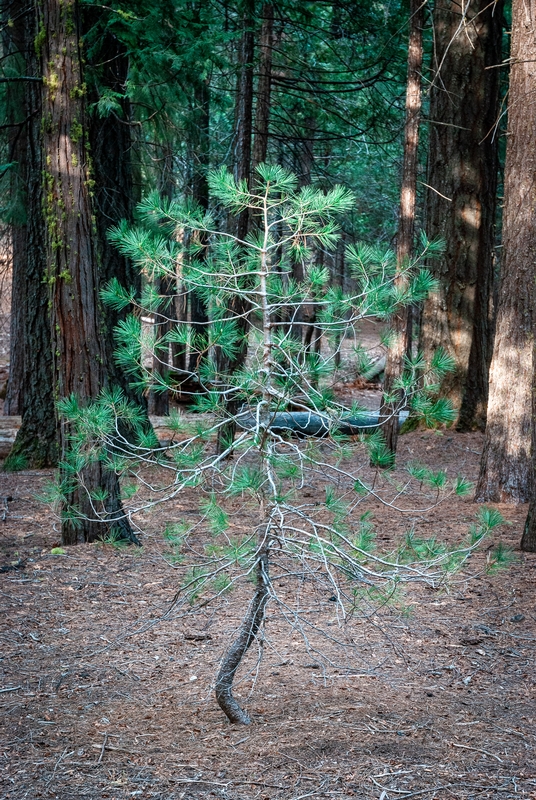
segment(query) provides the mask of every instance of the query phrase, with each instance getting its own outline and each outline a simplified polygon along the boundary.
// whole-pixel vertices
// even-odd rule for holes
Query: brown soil
[[[289,628],[280,614],[269,610],[262,662],[251,651],[236,690],[254,719],[250,727],[231,727],[214,702],[212,685],[220,657],[238,624],[246,597],[240,592],[228,596],[220,608],[164,619],[184,568],[168,565],[162,531],[166,521],[184,518],[195,509],[193,497],[146,517],[142,549],[119,550],[106,544],[79,546],[60,556],[49,552],[59,542],[48,510],[34,498],[51,473],[28,471],[13,475],[0,473],[0,593],[2,611],[0,796],[6,800],[32,798],[159,798],[166,800],[215,797],[229,800],[321,798],[536,798],[534,667],[536,652],[536,557],[519,553],[515,565],[491,576],[484,571],[487,543],[469,567],[478,577],[457,576],[447,593],[420,586],[410,593],[411,615],[400,618],[388,609],[367,621],[356,620],[339,629],[330,597],[315,597],[318,623],[331,636],[324,642],[328,662],[312,658],[298,632]],[[475,479],[482,439],[479,434],[415,432],[402,436],[399,460],[416,459]],[[468,499],[445,503],[419,522],[421,532],[453,540],[464,535],[477,509]],[[387,546],[408,524],[392,512],[371,505],[380,538]],[[516,547],[527,508],[504,506],[499,509],[512,524],[501,528],[494,537]]]

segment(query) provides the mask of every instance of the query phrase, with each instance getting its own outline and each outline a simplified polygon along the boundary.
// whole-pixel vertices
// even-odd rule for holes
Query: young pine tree
[[[270,575],[275,571],[292,579],[314,581],[336,604],[338,617],[345,620],[365,604],[392,597],[404,581],[442,582],[447,572],[459,566],[498,519],[482,511],[479,524],[456,550],[410,536],[395,553],[378,554],[363,501],[370,496],[381,499],[367,464],[385,467],[390,458],[374,415],[359,406],[344,407],[328,388],[336,362],[336,344],[352,333],[363,316],[390,317],[402,306],[422,300],[434,284],[428,271],[421,268],[419,258],[404,265],[408,275],[401,288],[394,254],[363,245],[350,247],[346,256],[355,289],[346,295],[339,286],[331,287],[327,268],[318,265],[313,248],[334,249],[339,233],[334,218],[352,208],[353,196],[341,186],[324,192],[307,185],[300,189],[294,176],[278,166],[260,165],[252,189],[222,168],[209,176],[211,194],[227,212],[242,214],[246,209],[256,223],[245,240],[218,229],[214,216],[199,208],[150,196],[138,208],[140,225],[115,228],[110,237],[146,276],[141,296],[112,280],[104,292],[105,300],[119,311],[131,307],[132,314],[118,326],[118,360],[137,388],[174,392],[194,376],[186,369],[151,372],[149,354],[165,357],[173,342],[199,354],[196,378],[204,391],[192,396],[193,421],[173,410],[168,421],[175,438],[160,445],[143,429],[138,410],[117,391],[106,391],[90,409],[78,410],[73,401],[62,406],[75,429],[73,471],[83,472],[85,459],[98,459],[123,477],[124,512],[134,521],[137,513],[163,502],[172,502],[183,492],[200,497],[198,522],[180,526],[170,535],[177,561],[183,561],[184,577],[175,604],[210,603],[238,585],[254,586],[237,638],[223,657],[216,683],[217,702],[232,722],[249,724],[249,716],[232,694],[233,681],[242,659],[263,628],[267,603],[279,603],[287,615],[289,608]],[[409,363],[395,388],[397,401],[428,421],[451,419],[452,409],[444,402],[434,400],[434,391],[446,365],[440,353],[428,368],[419,359]],[[201,337],[184,319],[169,319],[161,336],[141,318],[162,309],[162,298],[154,289],[163,278],[186,292],[196,291],[207,309],[210,323]],[[314,353],[293,336],[287,320],[306,303],[316,309],[313,322],[329,346]],[[408,480],[427,485],[434,499],[469,490],[465,480],[447,481],[446,474],[411,465]],[[257,525],[238,534],[229,521],[230,506],[239,501],[254,508]],[[221,370],[246,343],[249,355],[240,370]],[[320,478],[327,488],[311,502],[302,492],[304,485]],[[238,434],[216,447],[218,432],[232,421]],[[190,535],[197,536],[207,529],[201,548],[185,546]],[[430,256],[438,248],[423,240],[423,255]],[[247,308],[247,324],[233,310]],[[303,281],[292,278],[298,261]],[[169,313],[180,305],[168,297]],[[134,435],[123,436],[125,425],[131,425]]]

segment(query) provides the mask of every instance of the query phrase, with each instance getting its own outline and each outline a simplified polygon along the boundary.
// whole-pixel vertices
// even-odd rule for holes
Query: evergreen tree
[[[131,307],[133,314],[118,326],[119,360],[136,385],[174,391],[173,380],[157,384],[141,352],[156,352],[174,340],[187,345],[197,334],[180,318],[162,338],[140,324],[140,313],[153,313],[162,301],[154,289],[154,279],[174,274],[175,264],[185,247],[176,235],[178,229],[192,231],[182,278],[187,288],[196,288],[209,308],[211,322],[200,376],[206,391],[195,400],[199,420],[191,424],[176,412],[168,419],[175,436],[171,442],[156,447],[139,425],[139,411],[116,390],[104,391],[98,401],[82,409],[70,399],[60,404],[74,434],[69,466],[82,480],[88,464],[123,473],[125,519],[193,488],[201,498],[199,524],[180,526],[172,536],[177,557],[186,559],[184,581],[176,597],[177,604],[212,603],[235,586],[254,580],[253,594],[235,642],[225,654],[216,681],[216,700],[232,722],[249,724],[249,717],[232,695],[233,680],[240,663],[264,625],[267,603],[280,602],[270,572],[274,569],[299,580],[307,575],[334,596],[342,618],[357,611],[361,604],[392,595],[405,580],[443,581],[447,572],[459,566],[500,517],[483,510],[467,541],[452,551],[435,541],[408,537],[396,553],[376,554],[372,535],[360,508],[364,497],[377,494],[373,484],[364,479],[358,453],[382,468],[390,458],[375,416],[355,405],[347,409],[333,397],[324,380],[333,370],[333,356],[308,352],[281,321],[281,310],[308,302],[321,307],[316,322],[331,340],[366,316],[390,316],[403,305],[422,300],[435,283],[419,263],[438,249],[426,242],[419,258],[407,262],[404,290],[394,280],[401,273],[394,254],[365,246],[349,249],[347,257],[357,288],[350,294],[329,286],[328,270],[317,265],[311,249],[314,242],[331,251],[336,245],[339,231],[333,217],[350,209],[354,201],[350,192],[338,186],[325,193],[308,186],[300,188],[295,177],[280,167],[260,165],[252,188],[223,169],[209,174],[210,193],[228,210],[238,215],[246,210],[256,222],[255,231],[244,241],[218,227],[213,216],[196,207],[150,196],[138,207],[139,227],[120,226],[110,234],[123,253],[135,262],[148,279],[141,297],[113,280],[104,291],[105,300],[118,310]],[[434,400],[435,385],[444,368],[438,353],[428,371],[421,360],[412,363],[397,385],[414,412],[428,421],[446,421],[453,415],[446,402]],[[239,370],[222,370],[214,348],[231,357],[241,345],[240,316],[233,313],[232,297],[247,299],[250,320],[255,322],[252,353]],[[244,536],[233,536],[225,502],[238,497],[255,506],[259,525]],[[461,478],[449,484],[445,474],[410,464],[409,479],[424,482],[441,494],[466,493],[469,487]],[[324,497],[312,504],[301,496],[301,487],[319,473],[328,484]],[[204,522],[211,534],[203,552],[187,547],[188,536]],[[223,452],[215,446],[217,434],[231,420],[240,431]],[[133,443],[121,435],[119,421],[132,425],[138,440]],[[299,283],[291,277],[293,260],[301,260],[304,278]],[[209,238],[211,254],[200,257],[200,232]],[[58,502],[68,502],[59,485]],[[418,386],[415,375],[425,373]],[[232,397],[236,411],[229,412]]]

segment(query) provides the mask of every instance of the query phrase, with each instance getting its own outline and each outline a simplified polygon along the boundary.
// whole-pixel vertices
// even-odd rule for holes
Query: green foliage
[[[500,542],[489,552],[486,567],[488,573],[493,573],[501,569],[508,567],[518,559],[512,549]]]
[[[3,465],[3,471],[8,472],[15,472],[22,471],[27,468],[28,462],[26,456],[22,453],[18,453],[14,454],[9,454],[6,458]]]

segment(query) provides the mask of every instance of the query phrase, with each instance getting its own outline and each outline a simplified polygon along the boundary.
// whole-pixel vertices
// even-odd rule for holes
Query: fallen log
[[[373,411],[353,416],[344,416],[339,419],[335,419],[325,414],[310,412],[276,412],[262,415],[259,422],[275,433],[282,434],[289,432],[304,436],[313,436],[320,437],[333,433],[344,435],[355,435],[365,432],[371,433],[380,426],[379,412]],[[241,413],[237,416],[237,425],[245,430],[252,430],[258,423],[256,415],[248,411]],[[399,415],[399,425],[401,426],[408,416],[408,411],[401,411]]]

